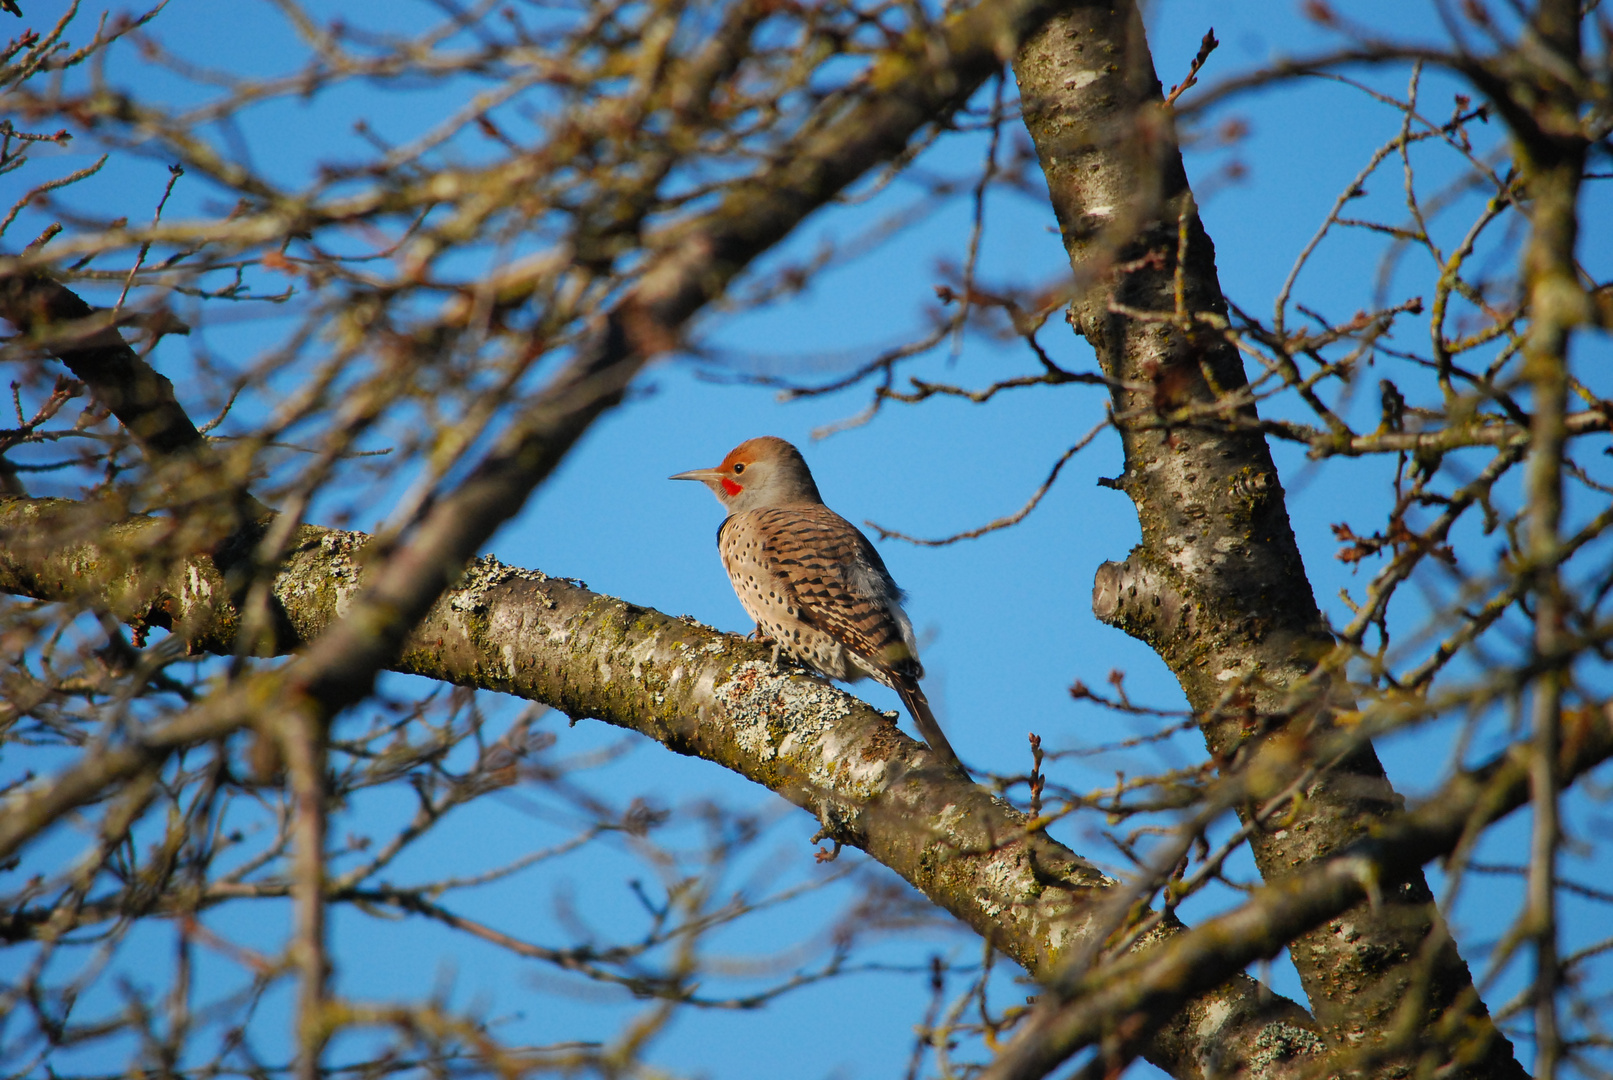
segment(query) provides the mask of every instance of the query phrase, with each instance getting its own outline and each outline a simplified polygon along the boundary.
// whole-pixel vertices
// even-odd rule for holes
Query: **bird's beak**
[[[721,469],[697,469],[673,475],[668,479],[675,480],[689,480],[702,482],[709,485],[719,483],[725,475]]]

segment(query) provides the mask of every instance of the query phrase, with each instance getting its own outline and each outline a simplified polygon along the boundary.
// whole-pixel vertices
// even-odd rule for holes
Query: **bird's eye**
[[[744,463],[737,463],[732,467],[735,474],[743,473],[745,467]]]

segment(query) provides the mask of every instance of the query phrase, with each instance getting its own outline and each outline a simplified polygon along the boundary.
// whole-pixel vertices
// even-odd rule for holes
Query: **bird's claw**
[[[781,642],[767,635],[759,622],[753,631],[748,635],[748,639],[760,643],[769,643],[773,646],[770,664],[773,673],[777,674],[781,671],[780,658],[782,646]]]

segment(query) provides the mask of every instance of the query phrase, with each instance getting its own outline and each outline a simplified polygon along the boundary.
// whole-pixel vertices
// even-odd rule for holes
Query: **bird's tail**
[[[968,778],[969,773],[958,757],[938,724],[925,696],[914,679],[897,677],[893,680],[894,686],[912,717],[921,735],[932,751],[944,761],[954,766]]]

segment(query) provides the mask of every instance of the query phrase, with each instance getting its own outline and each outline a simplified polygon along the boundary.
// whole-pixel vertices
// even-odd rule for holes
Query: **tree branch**
[[[225,733],[257,713],[307,710],[327,718],[367,695],[377,672],[391,659],[409,630],[497,527],[514,515],[596,416],[616,402],[647,359],[675,345],[682,326],[754,259],[869,169],[902,153],[914,132],[951,114],[1055,8],[1050,0],[980,4],[947,19],[934,41],[904,42],[872,63],[864,92],[830,104],[830,115],[786,155],[731,188],[715,208],[652,239],[656,256],[632,289],[465,481],[434,505],[410,536],[368,574],[366,591],[305,657],[284,669],[248,679],[202,704],[188,726]],[[175,420],[171,387],[147,367],[150,397],[165,400],[163,432],[182,442],[189,423]],[[50,295],[61,303],[78,300],[69,293]]]
[[[1115,883],[984,790],[955,776],[881,713],[809,675],[773,672],[767,647],[485,558],[439,599],[405,641],[390,669],[526,698],[645,734],[679,753],[708,759],[770,789],[811,813],[833,839],[865,850],[1039,978],[1046,978],[1093,933],[1090,901],[1104,896]],[[129,555],[161,544],[168,522],[138,516],[107,528],[89,507],[63,500],[0,498],[0,590],[43,600],[103,605],[125,620],[181,628],[194,647],[227,653],[239,618],[228,599],[224,564],[200,553],[166,569],[141,566]],[[1297,1077],[1319,1044],[1302,1009],[1237,972],[1188,1003],[1142,1048],[1146,1058],[1184,1080],[1215,1076]],[[59,776],[9,796],[0,813],[0,858],[58,817],[181,746],[221,734],[187,715],[126,745],[94,752]],[[318,640],[360,594],[364,535],[303,526],[273,587],[283,650]],[[1300,1051],[1292,1056],[1259,1053],[1275,1039]],[[1167,941],[1182,930],[1169,923],[1147,942]]]
[[[498,526],[515,515],[596,417],[619,401],[633,377],[652,356],[674,347],[683,325],[753,260],[788,235],[801,221],[874,166],[901,154],[914,132],[957,109],[1002,64],[1002,55],[1052,13],[1047,0],[1017,0],[1008,4],[981,4],[947,20],[939,47],[918,52],[897,48],[874,63],[869,85],[882,88],[847,105],[791,155],[731,189],[716,207],[657,239],[658,256],[566,367],[501,438],[493,450],[452,493],[436,502],[410,537],[367,576],[365,593],[305,656],[279,676],[281,690],[328,717],[368,695],[376,675],[396,653],[405,636]],[[242,705],[263,693],[241,694]]]
[[[1386,821],[1370,838],[1361,839],[1300,874],[1257,891],[1246,904],[1139,955],[1094,973],[1068,972],[1005,1051],[982,1076],[982,1080],[1037,1080],[1082,1048],[1118,1034],[1121,1046],[1105,1043],[1101,1075],[1114,1075],[1134,1056],[1136,1039],[1170,1017],[1187,997],[1257,960],[1274,956],[1296,938],[1364,901],[1382,903],[1384,887],[1407,876],[1429,861],[1470,846],[1486,826],[1530,802],[1536,754],[1518,745],[1476,770],[1458,772],[1419,808]],[[1563,715],[1565,737],[1551,771],[1556,782],[1566,784],[1613,756],[1613,706]],[[1474,1041],[1480,1050],[1486,1033],[1472,1030],[1460,1008],[1435,1020],[1451,1027],[1454,1042]],[[1382,1063],[1383,1050],[1367,1045],[1358,1051],[1371,1064]]]
[[[1583,72],[1580,5],[1574,0],[1544,0],[1533,13],[1531,30],[1569,78],[1516,49],[1510,59],[1517,70],[1502,97],[1513,101],[1513,107],[1497,102],[1517,138],[1522,173],[1532,199],[1531,229],[1523,260],[1531,315],[1524,346],[1523,374],[1530,381],[1533,410],[1525,485],[1528,504],[1527,551],[1534,568],[1529,577],[1535,595],[1533,659],[1542,672],[1534,684],[1531,708],[1535,766],[1531,776],[1534,807],[1527,893],[1527,928],[1534,941],[1534,1020],[1537,1080],[1557,1080],[1564,1052],[1558,994],[1563,978],[1559,947],[1557,863],[1561,833],[1558,780],[1551,766],[1566,735],[1561,720],[1564,693],[1572,688],[1567,659],[1572,650],[1567,626],[1571,610],[1557,562],[1563,557],[1564,467],[1569,379],[1568,349],[1573,330],[1593,316],[1591,301],[1580,282],[1576,258],[1580,190],[1588,149],[1581,122]]]
[[[177,401],[171,382],[142,358],[126,343],[110,313],[98,313],[73,291],[41,272],[23,270],[0,275],[0,317],[12,323],[32,344],[59,358],[121,422],[144,452],[153,470],[173,461],[189,468],[189,479],[206,475],[223,462]],[[224,472],[237,515],[244,520],[258,519],[272,512],[245,490],[245,476],[233,477],[228,469]],[[207,495],[216,496],[222,488],[217,476],[210,477]]]
[[[565,368],[531,401],[467,478],[431,507],[403,540],[372,567],[340,618],[299,641],[310,648],[289,665],[233,680],[177,719],[88,752],[60,776],[14,793],[0,828],[0,850],[11,851],[72,808],[93,800],[112,783],[161,765],[170,753],[203,738],[221,738],[247,724],[272,722],[300,760],[297,866],[298,959],[302,968],[299,1073],[317,1076],[324,1037],[323,811],[307,804],[323,797],[317,778],[327,723],[371,692],[377,674],[397,656],[409,634],[498,526],[516,514],[595,418],[620,400],[630,381],[650,358],[675,346],[685,321],[722,293],[734,276],[867,170],[900,154],[920,128],[947,119],[1054,9],[1049,0],[982,3],[949,18],[933,38],[905,42],[873,61],[863,91],[831,102],[824,117],[788,156],[772,161],[729,189],[715,208],[659,236],[642,276],[579,347]],[[175,446],[206,446],[174,399],[171,384],[134,357],[113,325],[93,329],[87,350],[77,342],[57,348],[99,376],[150,455]],[[11,309],[25,329],[47,324],[39,305],[48,300],[82,322],[78,298],[40,278],[12,273]],[[222,576],[207,584],[207,608],[234,607]],[[180,624],[191,621],[182,586]],[[125,567],[125,582],[144,567]],[[167,615],[162,601],[147,612]]]

